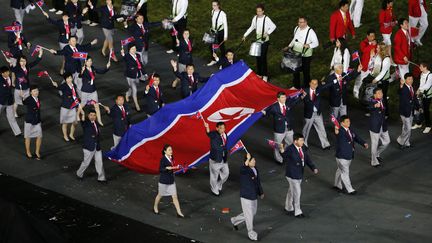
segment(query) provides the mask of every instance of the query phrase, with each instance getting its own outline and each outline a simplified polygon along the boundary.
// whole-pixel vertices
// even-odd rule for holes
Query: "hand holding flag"
[[[352,54],[352,61],[354,61],[358,60],[360,64],[360,56],[358,51],[354,51]]]
[[[340,127],[340,125],[338,121],[334,115],[331,115],[331,120],[335,127],[339,129]]]
[[[121,40],[121,45],[122,47],[127,45],[132,42],[136,40],[134,38],[132,35],[131,37],[129,37],[123,40]]]

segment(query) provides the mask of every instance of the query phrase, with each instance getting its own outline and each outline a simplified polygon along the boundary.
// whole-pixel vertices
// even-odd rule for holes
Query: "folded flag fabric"
[[[10,58],[14,57],[13,56],[13,54],[11,52],[7,51],[5,51],[1,50],[1,51],[5,57]]]
[[[72,54],[72,58],[77,59],[83,60],[87,59],[88,53],[84,52],[75,52]]]
[[[233,65],[222,70],[212,76],[206,84],[190,96],[177,102],[166,105],[149,118],[129,128],[115,148],[104,155],[111,160],[140,173],[146,173],[155,174],[159,173],[159,163],[161,156],[161,150],[165,144],[170,144],[173,148],[176,160],[184,162],[185,167],[191,168],[209,160],[210,142],[201,119],[190,119],[199,112],[213,130],[218,122],[226,123],[227,147],[232,148],[246,131],[251,126],[262,116],[262,110],[276,102],[276,93],[282,91],[291,94],[294,90],[286,90],[263,81],[241,60]]]

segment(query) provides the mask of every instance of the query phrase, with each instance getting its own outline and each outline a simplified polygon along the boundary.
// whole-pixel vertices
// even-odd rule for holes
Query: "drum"
[[[364,103],[362,104],[367,105],[373,97],[373,92],[374,90],[377,86],[377,84],[369,83],[371,84],[366,84],[362,85],[362,87],[360,91],[361,103]]]
[[[283,57],[281,63],[281,68],[286,70],[291,73],[300,71],[300,70],[302,66],[302,59],[300,54],[293,51],[294,50],[289,50],[283,54]]]
[[[168,19],[163,19],[162,22],[162,28],[166,30],[171,30],[173,27],[173,23]]]
[[[202,39],[204,43],[209,44],[213,44],[215,43],[215,39],[216,39],[214,34],[204,33],[203,39]]]
[[[250,47],[249,55],[252,56],[256,57],[260,57],[261,55],[261,47],[262,43],[260,42],[253,42]]]

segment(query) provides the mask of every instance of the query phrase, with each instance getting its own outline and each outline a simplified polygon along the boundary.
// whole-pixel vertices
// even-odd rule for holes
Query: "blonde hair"
[[[380,48],[380,50],[378,54],[382,59],[387,56],[389,52],[388,49],[389,46],[384,43],[385,42],[381,42],[378,44]]]

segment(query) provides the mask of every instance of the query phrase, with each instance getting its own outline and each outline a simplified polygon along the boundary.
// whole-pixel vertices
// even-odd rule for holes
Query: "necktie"
[[[221,134],[221,136],[223,143],[224,147],[226,144],[226,139],[224,135],[225,134]]]
[[[286,107],[284,104],[282,107],[282,113],[284,117],[286,114]]]
[[[157,86],[155,89],[158,100],[159,98],[159,94],[160,96],[159,89]]]
[[[343,15],[343,19],[345,27],[347,27],[347,16],[346,18],[347,13],[343,14],[341,15]]]
[[[410,88],[411,100],[414,96],[414,92],[412,86],[408,87]]]
[[[338,80],[340,88],[340,93],[342,93],[343,84],[343,80],[341,75],[340,77],[339,75]]]
[[[145,30],[143,26],[144,25],[140,25],[140,28],[143,35],[145,34]]]
[[[140,71],[142,67],[141,68],[141,64],[138,59],[136,55],[134,58],[136,62],[137,66],[137,67]]]
[[[38,98],[35,98],[37,108],[40,109],[40,100],[39,102]]]
[[[88,71],[91,78],[90,86],[91,85],[93,85],[93,82],[95,78],[95,74],[93,72],[91,68],[87,68]]]
[[[312,101],[315,102],[316,98],[315,90],[312,90]]]
[[[125,110],[123,106],[120,107],[122,114],[122,118],[125,119],[126,118],[126,114]]]
[[[188,50],[190,53],[192,50],[192,45],[190,40],[187,40]]]
[[[299,148],[298,152],[299,150],[299,155],[302,161],[304,160],[304,155],[301,148]]]
[[[109,11],[110,17],[113,17],[114,13],[113,9],[112,8],[110,9],[109,7]]]
[[[347,129],[347,133],[349,137],[351,142],[353,141],[353,138],[351,133],[349,129]],[[354,144],[353,143],[353,145],[354,145]]]
[[[76,94],[73,84],[72,86],[69,86],[71,90],[72,94],[72,97],[75,101],[77,97]]]
[[[70,29],[69,24],[65,24],[64,26],[66,34],[66,39],[69,39],[70,31]]]
[[[98,130],[97,126],[95,122],[92,122],[93,127],[96,134],[97,136],[98,134]]]
[[[23,70],[23,71],[26,76],[27,76],[28,71],[27,70],[25,67],[21,69]]]
[[[22,49],[22,40],[20,34],[17,35],[17,41],[18,47],[21,51]]]
[[[194,82],[193,76],[191,75],[189,75],[189,80],[190,86],[192,86]]]
[[[76,47],[72,47],[73,51],[74,52],[78,52],[77,48]]]

